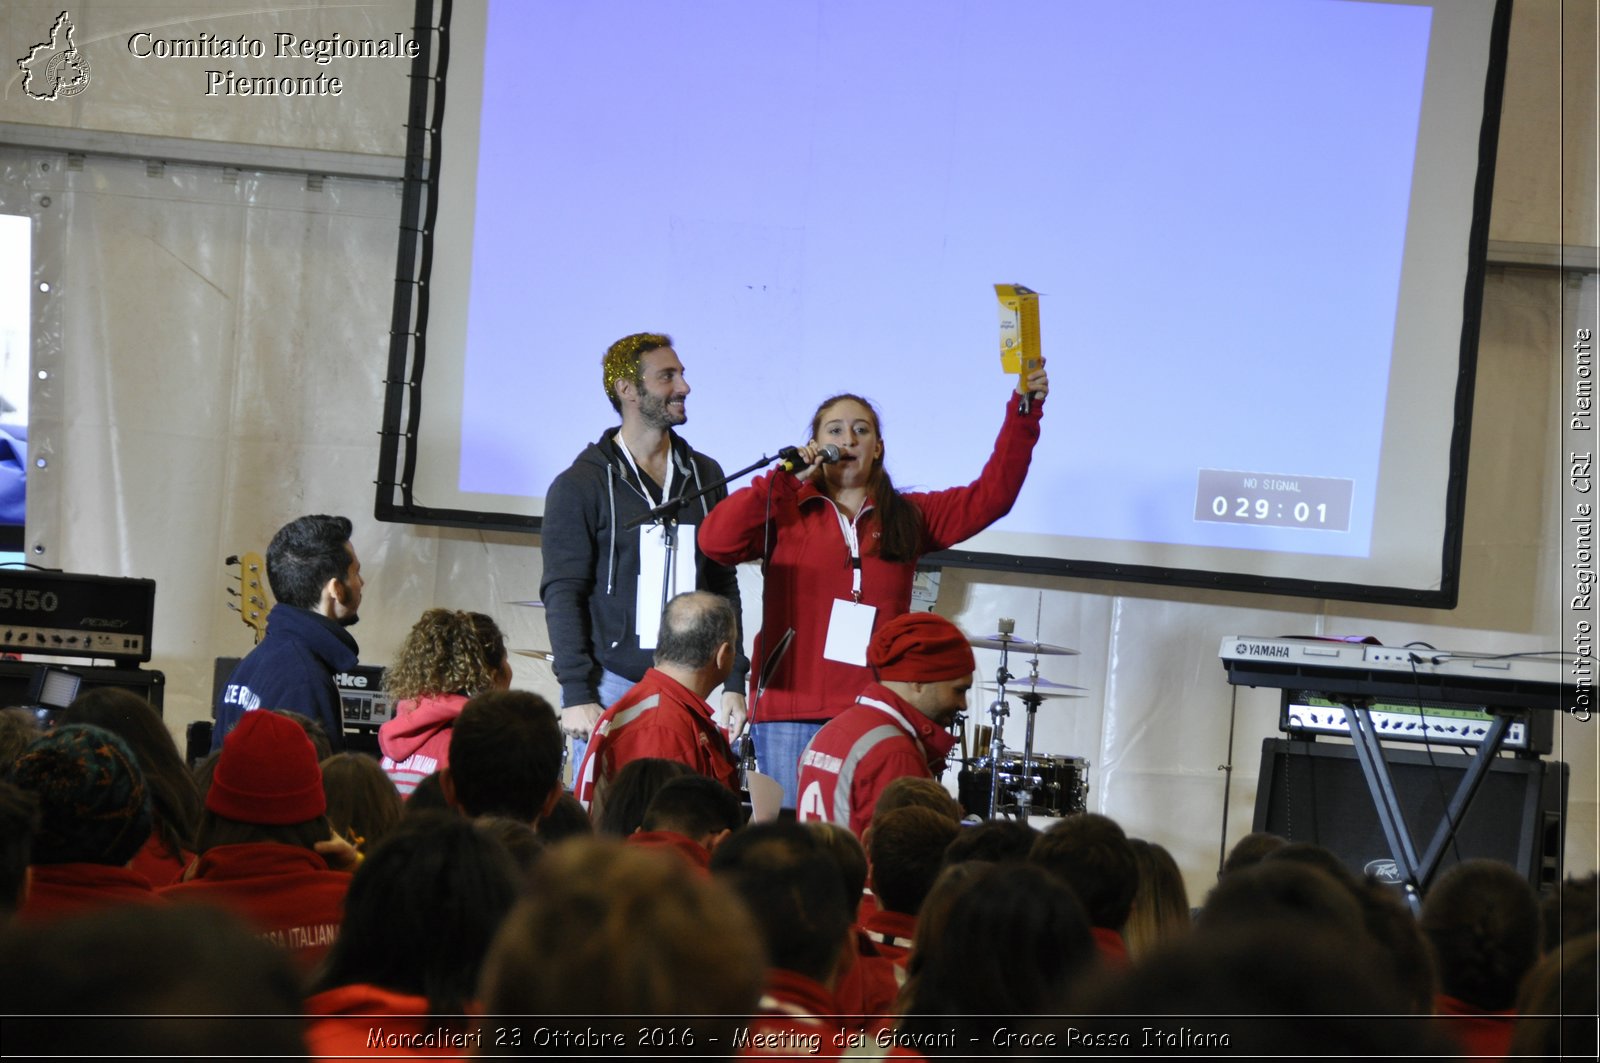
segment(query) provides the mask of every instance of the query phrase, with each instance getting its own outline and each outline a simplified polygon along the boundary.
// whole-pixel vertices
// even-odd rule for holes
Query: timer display
[[[1213,469],[1199,469],[1194,517],[1198,521],[1344,532],[1349,531],[1354,481],[1347,479]]]

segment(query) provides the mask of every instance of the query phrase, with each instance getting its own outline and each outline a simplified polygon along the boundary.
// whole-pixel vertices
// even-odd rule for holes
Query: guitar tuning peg
[[[225,559],[225,565],[230,566],[237,565],[240,559],[238,555],[228,555]]]

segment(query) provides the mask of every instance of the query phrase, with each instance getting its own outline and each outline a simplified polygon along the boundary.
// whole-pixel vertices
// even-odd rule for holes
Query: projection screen
[[[887,464],[902,489],[967,483],[987,459],[1013,379],[1001,374],[994,283],[1019,282],[1041,293],[1041,330],[1052,386],[1027,484],[1010,515],[933,563],[1446,607],[1455,602],[1480,294],[1509,5],[1495,0],[1398,3],[1345,0],[786,0],[541,0],[448,6],[446,43],[419,61],[443,83],[418,80],[413,145],[377,512],[382,519],[537,530],[550,480],[617,418],[603,393],[599,357],[614,339],[641,330],[670,333],[692,388],[683,435],[731,471],[804,440],[817,401],[842,390],[868,395],[882,411]]]

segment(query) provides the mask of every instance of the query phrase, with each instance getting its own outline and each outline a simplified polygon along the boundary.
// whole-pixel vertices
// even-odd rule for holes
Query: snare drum
[[[1016,814],[1024,803],[1019,799],[1027,792],[1027,814],[1048,817],[1061,817],[1085,811],[1088,788],[1087,773],[1089,762],[1083,758],[1037,754],[1032,757],[1028,774],[1023,774],[1023,757],[1019,754],[1007,754],[1000,757],[997,814]],[[993,776],[989,764],[960,771],[958,788],[961,805],[970,814],[987,817]]]

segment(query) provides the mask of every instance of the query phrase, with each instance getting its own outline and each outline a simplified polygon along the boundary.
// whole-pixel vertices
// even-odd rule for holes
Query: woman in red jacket
[[[708,558],[726,565],[763,558],[765,579],[762,629],[754,643],[752,682],[785,632],[793,628],[793,640],[751,714],[759,768],[783,784],[786,807],[795,805],[798,759],[815,731],[849,704],[872,677],[865,663],[865,647],[875,627],[908,611],[918,558],[965,541],[1008,513],[1021,490],[1036,441],[1049,379],[1042,365],[1027,380],[1030,403],[1008,394],[1002,427],[989,460],[974,483],[941,491],[902,493],[896,489],[883,463],[885,449],[877,412],[863,397],[846,394],[824,400],[814,415],[810,442],[797,450],[807,467],[793,473],[777,469],[721,501],[701,524],[697,543]],[[838,448],[838,460],[820,462],[828,445]]]

